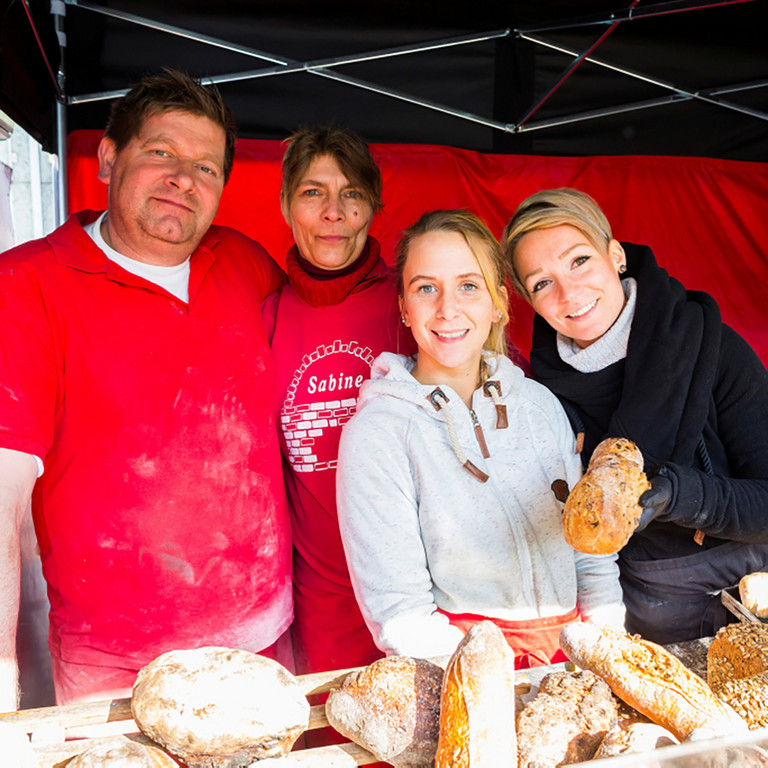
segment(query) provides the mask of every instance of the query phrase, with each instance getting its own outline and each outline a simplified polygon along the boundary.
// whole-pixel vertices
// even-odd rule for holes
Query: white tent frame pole
[[[56,148],[57,162],[55,170],[55,226],[57,227],[64,223],[68,214],[67,187],[67,132],[65,55],[66,51],[66,35],[64,25],[66,14],[66,4],[60,0],[51,0],[51,12],[54,17],[54,24],[60,51],[59,64],[56,75],[57,93],[62,94],[56,101],[55,115],[56,119]]]

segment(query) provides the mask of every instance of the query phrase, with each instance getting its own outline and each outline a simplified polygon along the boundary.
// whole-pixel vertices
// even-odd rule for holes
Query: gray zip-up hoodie
[[[413,359],[385,352],[374,361],[371,380],[362,385],[355,415],[343,429],[337,477],[339,522],[356,596],[377,646],[388,654],[431,656],[451,653],[463,634],[436,609],[519,621],[562,615],[578,606],[588,620],[622,629],[624,614],[615,555],[592,556],[574,552],[564,540],[561,522],[562,505],[550,490],[553,480],[564,479],[572,488],[582,474],[569,421],[555,397],[542,386],[529,379],[506,357],[487,359],[491,382],[498,382],[495,400],[486,386],[474,392],[471,411],[450,387],[439,387],[446,398],[429,398],[435,387],[421,384],[412,377]],[[508,426],[503,427],[497,406],[505,406]],[[466,471],[465,460],[480,471]],[[489,476],[483,483],[477,474]]]

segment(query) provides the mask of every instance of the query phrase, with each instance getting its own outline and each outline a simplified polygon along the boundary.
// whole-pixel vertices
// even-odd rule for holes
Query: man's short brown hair
[[[227,182],[232,169],[237,131],[232,112],[226,105],[218,89],[212,85],[204,87],[200,81],[181,71],[166,68],[160,73],[145,76],[114,104],[105,131],[105,136],[112,140],[118,152],[139,134],[147,118],[160,113],[176,110],[207,118],[223,128],[225,135],[224,182]]]

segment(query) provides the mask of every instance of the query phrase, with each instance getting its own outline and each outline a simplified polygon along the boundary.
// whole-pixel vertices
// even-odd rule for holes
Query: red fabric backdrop
[[[480,215],[498,236],[517,204],[538,189],[571,185],[592,194],[603,207],[618,239],[651,246],[661,264],[689,288],[709,291],[718,301],[725,321],[743,335],[768,365],[768,164],[695,158],[640,156],[600,157],[549,157],[482,154],[448,147],[421,145],[371,145],[384,179],[384,209],[375,219],[370,232],[382,243],[382,252],[390,261],[399,232],[427,209],[465,207]],[[238,141],[234,170],[223,195],[216,221],[238,229],[263,244],[282,265],[292,238],[279,210],[280,162],[283,150],[281,142],[242,139]],[[106,208],[106,187],[97,180],[96,148],[101,135],[100,131],[74,131],[69,138],[68,173],[70,211]],[[514,300],[512,338],[526,355],[530,347],[530,310],[518,299]]]

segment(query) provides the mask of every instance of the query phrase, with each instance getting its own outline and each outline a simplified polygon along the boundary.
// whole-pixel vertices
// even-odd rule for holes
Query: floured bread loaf
[[[599,443],[592,455],[587,471],[570,493],[565,503],[562,521],[566,540],[577,551],[590,554],[609,554],[617,552],[626,544],[639,522],[643,510],[638,504],[639,496],[651,487],[643,471],[643,456],[633,442],[624,438],[609,438]]]
[[[325,707],[329,723],[338,732],[367,749],[378,759],[390,763],[397,768],[412,768],[433,766],[439,731],[440,696],[443,674],[442,668],[425,660],[401,656],[391,656],[374,662],[363,669],[346,676],[340,688],[330,691]]]
[[[221,647],[205,647],[197,649],[172,651],[158,657],[139,672],[132,692],[132,714],[141,731],[193,768],[241,768],[256,760],[288,754],[295,740],[308,726],[309,705],[296,678],[277,662],[253,653]]]
[[[550,673],[544,676],[534,699],[530,701],[517,718],[518,768],[546,768],[591,760],[607,733],[618,721],[618,701],[605,681],[590,671]]]
[[[605,737],[594,755],[595,760],[625,754],[642,753],[666,746],[670,746],[679,743],[678,739],[669,731],[662,727],[653,723],[635,722],[624,727],[619,723],[606,733]]]
[[[601,676],[619,698],[682,740],[697,728],[713,724],[732,733],[741,733],[747,730],[746,723],[732,708],[718,699],[704,681],[685,667],[683,663],[660,646],[637,637],[619,633],[607,627],[600,628],[589,623],[574,623],[564,627],[560,636],[560,646],[574,663]]]
[[[141,744],[124,737],[118,737],[108,742],[92,746],[67,763],[67,768],[178,768],[178,763],[160,749],[154,746]]]
[[[717,693],[726,681],[744,678],[768,671],[768,628],[759,623],[738,623],[727,625],[719,629],[709,646],[707,653],[707,680],[712,689]]]
[[[514,655],[508,646],[500,629],[490,621],[483,621],[471,627],[452,656],[447,666],[442,684],[439,740],[434,768],[494,768],[515,764],[517,750],[515,722]]]
[[[740,599],[743,605],[758,618],[763,619],[768,618],[768,572],[756,572],[743,576],[739,583],[739,591]]]

